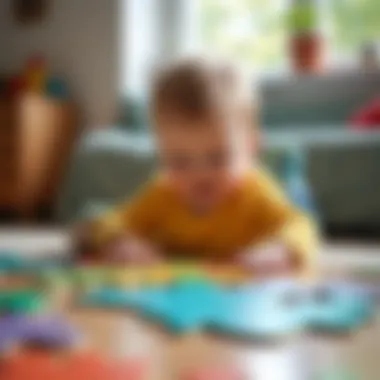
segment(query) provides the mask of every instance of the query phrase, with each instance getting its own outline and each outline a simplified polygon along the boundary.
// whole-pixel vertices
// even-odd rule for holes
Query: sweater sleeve
[[[295,207],[287,198],[277,183],[265,173],[262,172],[257,175],[254,194],[256,194],[256,212],[259,213],[262,224],[263,231],[266,231],[266,236],[283,242],[294,256],[295,263],[302,272],[313,272],[316,268],[316,253],[318,241],[318,230],[312,218],[305,213]]]
[[[93,221],[94,241],[96,245],[106,244],[107,242],[120,236],[129,234],[147,239],[152,232],[160,219],[162,198],[162,192],[158,184],[152,182],[146,186],[134,196],[131,200],[120,205]]]

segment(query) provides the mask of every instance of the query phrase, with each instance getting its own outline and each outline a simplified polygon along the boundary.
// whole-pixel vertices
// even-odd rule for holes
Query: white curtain
[[[198,45],[197,26],[199,0],[120,0],[119,16],[120,32],[119,30],[120,62],[121,92],[136,95],[143,95],[154,66],[168,59],[194,51]]]

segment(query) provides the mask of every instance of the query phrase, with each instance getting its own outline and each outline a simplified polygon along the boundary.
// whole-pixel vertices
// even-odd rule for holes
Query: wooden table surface
[[[230,338],[202,333],[194,333],[182,336],[174,336],[164,331],[159,327],[141,320],[126,312],[78,309],[69,312],[70,319],[80,327],[89,340],[88,344],[106,355],[113,357],[130,357],[141,356],[146,358],[150,367],[149,379],[158,380],[179,379],[179,374],[189,368],[212,363],[234,363],[249,375],[248,379],[269,380],[307,380],[313,372],[319,369],[350,368],[352,373],[357,373],[357,380],[378,380],[380,372],[380,322],[375,321],[348,336],[312,336],[294,337],[285,341],[265,346],[257,344],[244,342]]]
[[[129,312],[73,307],[65,307],[62,311],[84,333],[84,349],[93,349],[112,358],[143,358],[147,362],[148,372],[147,380],[172,380],[181,379],[180,374],[191,368],[215,363],[224,364],[230,363],[242,369],[247,375],[249,380],[308,380],[315,371],[339,368],[348,368],[356,375],[358,380],[378,380],[380,372],[380,322],[375,321],[348,336],[299,336],[274,344],[262,345],[240,341],[235,339],[203,333],[195,333],[179,336],[173,335],[158,326],[138,318]]]
[[[299,337],[277,345],[263,346],[241,342],[230,339],[198,333],[182,336],[172,336],[158,327],[141,320],[126,312],[82,309],[75,307],[67,307],[62,310],[83,332],[86,339],[86,346],[111,357],[121,358],[126,357],[145,357],[149,371],[148,380],[176,380],[185,369],[215,362],[224,364],[230,362],[234,363],[246,371],[248,380],[308,380],[312,371],[319,367],[323,369],[348,367],[357,375],[357,380],[378,380],[380,372],[380,323],[374,323],[349,336],[337,337]],[[364,260],[362,250],[354,246],[348,245],[328,252],[326,263],[329,268],[334,268],[333,272],[345,278],[352,277],[347,267],[355,267]],[[374,247],[367,256],[371,259],[377,257],[371,253],[378,251],[378,247]],[[7,232],[5,241],[11,243],[10,234]],[[17,239],[11,247],[15,246],[24,240]],[[43,236],[42,246],[47,243]],[[26,249],[31,245],[25,243]],[[38,246],[34,242],[33,247]],[[348,260],[342,260],[347,256]]]
[[[374,323],[349,336],[331,337],[313,336],[295,337],[286,341],[264,346],[235,340],[230,338],[199,333],[194,333],[182,336],[174,336],[153,325],[138,319],[128,313],[99,310],[77,310],[69,312],[69,318],[80,327],[87,339],[87,345],[108,356],[116,358],[142,357],[146,359],[150,371],[148,379],[161,380],[177,379],[187,369],[205,364],[218,363],[224,364],[229,363],[236,365],[249,375],[249,379],[276,380],[307,380],[315,370],[321,369],[349,367],[353,373],[357,373],[360,380],[378,380],[380,372],[380,323]]]

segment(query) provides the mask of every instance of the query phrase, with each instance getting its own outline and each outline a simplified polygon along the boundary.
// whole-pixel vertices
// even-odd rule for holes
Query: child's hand
[[[79,260],[86,260],[98,262],[117,262],[141,264],[147,264],[155,262],[159,259],[158,250],[144,241],[131,237],[119,237],[111,239],[108,243],[101,246],[94,244],[94,225],[91,223],[84,223],[74,227],[72,233],[73,246]]]
[[[250,248],[237,256],[238,264],[241,265],[244,269],[253,273],[259,277],[278,277],[292,274],[295,268],[294,255],[283,243],[277,241]]]
[[[148,265],[154,263],[160,259],[160,255],[158,254],[158,250],[148,243],[136,238],[132,237],[121,237],[111,242],[104,247],[104,256],[109,257],[111,262],[118,262],[132,264],[143,264]]]
[[[70,233],[71,239],[72,248],[75,254],[75,258],[80,260],[87,259],[95,259],[94,255],[97,256],[95,246],[93,239],[93,228],[92,223],[88,222],[86,223],[81,223],[73,226]]]

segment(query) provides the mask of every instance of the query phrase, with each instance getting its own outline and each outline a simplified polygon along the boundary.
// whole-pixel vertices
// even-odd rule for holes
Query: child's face
[[[243,176],[251,163],[251,142],[245,127],[237,125],[236,120],[212,121],[206,121],[191,122],[181,119],[171,118],[164,121],[164,125],[157,132],[159,152],[164,169],[173,186],[183,199],[193,207],[200,210],[207,210],[220,201],[239,185]]]

